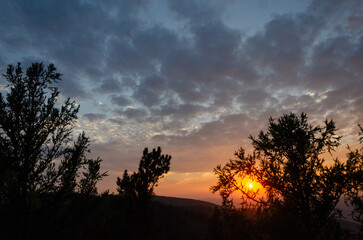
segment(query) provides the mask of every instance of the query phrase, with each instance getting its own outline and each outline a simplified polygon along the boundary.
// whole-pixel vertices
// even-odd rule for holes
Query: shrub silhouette
[[[123,202],[122,210],[128,212],[125,214],[129,216],[127,221],[130,227],[128,231],[132,233],[134,239],[158,239],[158,235],[156,229],[156,224],[154,221],[154,213],[152,209],[152,197],[154,193],[154,189],[157,185],[159,179],[170,170],[170,166],[171,155],[162,155],[160,146],[150,152],[145,148],[139,164],[138,171],[133,173],[130,175],[125,169],[122,179],[118,177],[116,182],[118,187],[117,190]]]
[[[152,152],[148,152],[148,148],[144,149],[142,157],[139,164],[138,172],[134,172],[133,174],[129,175],[127,170],[125,170],[122,179],[118,177],[117,182],[118,187],[117,190],[122,197],[133,199],[139,199],[148,200],[152,197],[154,189],[157,185],[159,179],[165,174],[169,171],[170,167],[169,168],[171,157],[170,155],[161,155],[161,149],[159,146],[156,151],[154,148]]]
[[[20,63],[15,67],[10,64],[5,75],[10,90],[7,94],[6,99],[0,94],[0,144],[1,162],[0,179],[2,202],[10,202],[13,198],[20,199],[27,199],[32,195],[39,193],[46,193],[58,191],[67,192],[73,192],[77,186],[82,190],[87,184],[79,185],[75,182],[80,167],[86,165],[99,165],[101,160],[90,160],[85,158],[85,153],[89,151],[89,140],[84,133],[80,134],[72,146],[68,145],[72,138],[72,132],[79,108],[76,103],[68,98],[60,108],[55,107],[59,93],[58,89],[50,85],[61,80],[61,76],[52,63],[46,69],[42,63],[33,63],[26,71],[24,76]],[[97,181],[106,175],[98,173],[93,175],[91,181],[91,174],[84,174],[84,182]],[[54,160],[62,158],[57,170]],[[93,183],[93,189],[86,192],[95,192],[95,187]]]
[[[293,238],[310,239],[339,239],[340,230],[335,220],[340,217],[340,211],[336,206],[341,197],[348,193],[347,186],[358,191],[357,187],[362,185],[362,178],[355,180],[358,185],[354,186],[353,172],[361,172],[362,162],[352,161],[342,162],[335,158],[332,165],[324,164],[324,159],[320,156],[326,152],[331,153],[340,143],[340,136],[336,136],[335,122],[326,120],[323,127],[310,125],[307,121],[307,117],[303,112],[300,116],[291,113],[276,119],[270,118],[267,132],[261,131],[257,138],[250,136],[254,150],[253,155],[246,155],[243,147],[235,153],[236,159],[231,160],[224,166],[219,165],[213,170],[218,178],[218,183],[211,187],[212,192],[219,192],[223,200],[224,206],[233,205],[229,197],[235,191],[242,193],[242,199],[254,202],[259,206],[262,213],[260,220],[271,225],[264,229],[270,229],[270,237],[274,239],[289,239]],[[265,192],[264,197],[258,197],[258,190],[250,190],[239,182],[245,178],[253,179],[262,185]],[[273,224],[278,222],[283,224]]]
[[[79,134],[77,140],[72,144],[73,127],[77,117],[79,106],[68,98],[60,107],[55,106],[60,92],[52,85],[61,80],[61,74],[57,73],[54,65],[50,64],[46,67],[41,63],[33,63],[24,74],[20,62],[15,66],[9,65],[6,74],[2,75],[7,79],[9,90],[5,98],[0,92],[0,211],[2,227],[16,234],[29,237],[32,218],[36,212],[42,212],[48,200],[54,203],[66,200],[62,197],[78,192],[85,194],[97,194],[96,182],[104,177],[107,173],[100,173],[100,167],[101,159],[92,160],[86,158],[85,153],[89,152],[89,140],[84,133]],[[85,170],[80,178],[79,170],[82,166]],[[76,182],[79,176],[81,181]]]
[[[362,238],[363,232],[363,173],[363,145],[358,149],[352,149],[348,147],[349,152],[347,154],[347,162],[346,171],[349,175],[350,173],[351,181],[346,183],[347,196],[346,203],[353,207],[352,216],[354,220],[361,223],[361,229],[360,233]],[[361,145],[363,142],[363,128],[359,125],[360,130],[359,135],[359,141]]]

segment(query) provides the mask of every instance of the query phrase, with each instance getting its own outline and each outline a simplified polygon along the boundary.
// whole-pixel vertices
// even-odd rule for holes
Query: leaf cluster
[[[170,170],[170,166],[171,155],[162,155],[160,146],[156,149],[158,150],[154,149],[150,153],[147,148],[144,149],[142,158],[141,158],[138,169],[138,172],[135,172],[130,175],[127,170],[125,170],[122,179],[118,177],[117,182],[118,187],[117,190],[121,196],[131,199],[150,199],[153,194],[154,189],[157,185],[159,179]]]

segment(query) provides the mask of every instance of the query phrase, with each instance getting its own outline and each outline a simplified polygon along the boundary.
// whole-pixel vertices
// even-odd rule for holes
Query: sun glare
[[[259,182],[255,181],[254,180],[250,178],[247,178],[241,181],[241,186],[244,186],[245,190],[256,191],[260,191],[262,188],[261,184]]]
[[[261,184],[257,181],[247,176],[243,178],[237,180],[239,186],[238,187],[242,190],[240,191],[245,192],[251,195],[257,194],[256,195],[256,196],[258,195],[259,197],[263,195],[264,191],[264,190]]]

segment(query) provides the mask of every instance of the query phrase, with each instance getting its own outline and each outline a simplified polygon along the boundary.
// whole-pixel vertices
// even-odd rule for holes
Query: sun
[[[260,183],[252,178],[248,177],[243,177],[245,178],[242,178],[238,181],[239,187],[240,188],[244,191],[251,192],[256,192],[254,193],[261,192],[263,187],[262,186]]]

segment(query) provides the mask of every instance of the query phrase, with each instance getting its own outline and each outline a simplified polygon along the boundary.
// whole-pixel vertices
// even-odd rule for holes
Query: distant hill
[[[162,196],[155,196],[154,198],[154,202],[155,201],[168,205],[180,207],[191,207],[195,206],[211,208],[213,209],[219,205],[205,201],[190,199],[185,198],[181,198]]]
[[[183,232],[186,238],[195,239],[202,238],[208,235],[208,227],[210,223],[210,218],[214,211],[215,207],[218,207],[218,205],[210,202],[198,200],[183,198],[170,197],[164,196],[155,196],[154,201],[158,210],[156,215],[158,216],[160,221],[160,215],[162,215],[162,222],[170,227],[170,224],[176,220],[169,221],[172,219],[184,220],[178,223],[180,229],[175,229],[173,230],[179,233]],[[342,219],[339,221],[342,228],[347,230],[353,233],[358,233],[360,228],[360,224],[351,220],[344,220]],[[198,235],[193,235],[194,230],[196,225],[201,230]],[[192,224],[179,224],[185,221]]]
[[[155,222],[158,226],[159,235],[159,239],[187,240],[197,240],[210,239],[209,232],[210,221],[215,208],[217,205],[209,202],[197,200],[182,198],[159,196],[155,196],[153,203]]]

